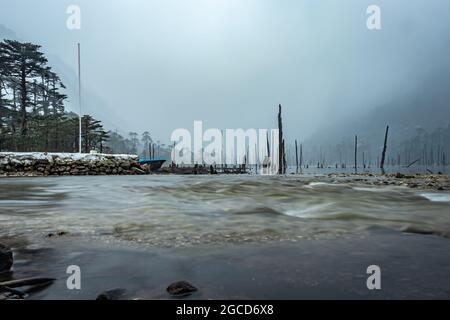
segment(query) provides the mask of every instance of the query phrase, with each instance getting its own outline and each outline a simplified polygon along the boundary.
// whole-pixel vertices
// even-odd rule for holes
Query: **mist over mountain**
[[[450,136],[446,136],[445,129],[450,128],[450,67],[443,66],[438,70],[434,71],[411,92],[400,94],[387,103],[376,107],[361,116],[344,119],[322,129],[313,134],[303,142],[312,162],[325,162],[332,163],[341,161],[348,163],[352,163],[354,155],[354,136],[358,135],[360,152],[365,152],[366,160],[371,159],[373,164],[380,155],[384,141],[385,127],[389,125],[388,153],[395,159],[405,152],[405,144],[410,143],[416,138],[416,142],[424,144],[423,148],[441,149],[441,154],[434,157],[440,158],[444,152],[450,153],[449,142]],[[442,137],[437,137],[436,141],[424,141],[420,136],[426,134],[435,135],[439,131]],[[421,151],[429,154],[430,150]]]
[[[392,126],[392,134],[399,138],[405,138],[414,133],[417,128],[432,129],[450,124],[450,69],[443,69],[438,73],[434,74],[428,79],[424,79],[422,86],[418,86],[413,92],[393,98],[390,102],[376,107],[357,118],[349,118],[335,123],[331,126],[323,129],[312,135],[309,140],[315,143],[333,143],[340,140],[344,137],[352,136],[355,134],[359,134],[370,137],[380,133],[386,125]]]
[[[82,114],[89,114],[102,121],[107,129],[120,132],[120,133],[124,134],[128,133],[129,128],[122,123],[117,121],[117,116],[114,116],[115,112],[114,109],[108,108],[107,104],[90,88],[82,85]],[[69,66],[57,55],[53,54],[48,54],[49,63],[56,73],[60,75],[66,87],[66,91],[68,95],[67,105],[68,109],[78,114],[79,113],[78,96],[78,80],[76,71]]]

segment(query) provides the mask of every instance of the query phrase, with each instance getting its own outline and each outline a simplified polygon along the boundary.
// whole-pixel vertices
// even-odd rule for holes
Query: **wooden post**
[[[354,163],[355,173],[357,173],[357,144],[358,138],[357,140],[357,135],[355,135],[355,144],[354,159]]]
[[[382,155],[380,167],[384,175],[384,166],[386,153],[387,147],[388,134],[389,130],[389,125],[388,127],[387,125],[385,134],[384,145]]]
[[[299,171],[299,164],[298,151],[298,147],[297,140],[295,140],[295,149],[296,165],[296,172],[298,175]]]

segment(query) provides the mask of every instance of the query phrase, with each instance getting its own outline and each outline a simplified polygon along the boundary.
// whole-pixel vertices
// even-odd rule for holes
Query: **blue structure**
[[[161,168],[161,167],[166,161],[165,159],[159,158],[155,159],[141,159],[137,162],[141,165],[150,165],[150,169],[151,171],[155,171]]]

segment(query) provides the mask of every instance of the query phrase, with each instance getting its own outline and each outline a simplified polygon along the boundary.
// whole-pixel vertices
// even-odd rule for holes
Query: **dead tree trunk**
[[[255,143],[255,174],[258,174],[258,164],[259,160],[258,151],[257,145]]]
[[[415,164],[416,163],[421,160],[420,158],[416,160],[407,165],[406,168],[408,168]]]
[[[366,168],[365,161],[365,152],[363,152],[362,155],[362,163],[364,170]]]
[[[302,170],[303,162],[303,151],[302,144],[300,144],[300,170]]]
[[[298,175],[299,171],[299,162],[298,151],[298,147],[297,140],[295,140],[295,149],[296,165],[296,172]]]
[[[386,129],[384,142],[384,146],[383,148],[381,162],[380,167],[384,175],[384,166],[386,153],[387,147],[388,134],[389,130],[389,126],[387,126]]]
[[[279,149],[278,160],[279,163],[278,174],[283,174],[284,169],[284,165],[283,158],[284,160],[284,155],[283,140],[284,142],[283,136],[282,117],[281,111],[282,107],[280,103],[279,105],[278,120],[278,140],[279,144],[278,149]]]
[[[356,134],[355,137],[355,141],[354,156],[354,163],[355,173],[357,173],[357,145],[358,139]]]

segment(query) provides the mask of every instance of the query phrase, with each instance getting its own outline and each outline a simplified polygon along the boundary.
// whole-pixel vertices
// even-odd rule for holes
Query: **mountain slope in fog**
[[[417,129],[421,128],[429,131],[441,127],[447,127],[450,123],[450,69],[445,68],[437,72],[427,80],[423,80],[423,85],[417,86],[415,90],[394,98],[389,102],[383,105],[375,107],[362,116],[357,118],[350,118],[345,121],[336,122],[328,128],[324,128],[312,136],[307,140],[308,144],[325,145],[338,143],[344,140],[352,139],[355,134],[373,144],[382,144],[384,132],[386,125],[390,125],[390,130],[391,138],[397,140],[403,140],[416,134]]]

